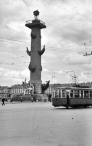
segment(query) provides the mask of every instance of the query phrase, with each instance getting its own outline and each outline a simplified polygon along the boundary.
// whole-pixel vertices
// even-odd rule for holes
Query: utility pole
[[[77,81],[78,77],[74,74],[74,76],[72,76],[73,82],[75,84],[79,83]]]
[[[65,73],[72,72],[75,74],[72,76],[73,83],[76,84],[78,83],[78,77],[76,76],[74,71],[69,71]]]

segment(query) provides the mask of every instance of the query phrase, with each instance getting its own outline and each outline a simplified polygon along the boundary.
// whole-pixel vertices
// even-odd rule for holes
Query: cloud
[[[16,70],[1,68],[0,66],[0,81],[4,80],[5,82],[6,79],[7,83],[10,79],[11,82],[9,84],[13,83],[11,84],[18,83],[22,83],[23,79],[24,81],[26,77],[27,81],[29,80],[30,74],[29,70],[26,69],[21,71],[16,71]],[[2,85],[2,83],[1,81],[0,85]],[[5,85],[5,83],[4,81],[3,85]]]
[[[81,73],[81,77],[86,78],[88,77],[82,72]]]
[[[63,72],[64,71],[61,70],[57,71],[57,73],[62,74]]]
[[[51,58],[49,59],[53,58],[56,58],[56,55],[54,53],[50,52],[46,52],[44,55],[44,57]]]
[[[48,70],[49,69],[43,68],[43,72],[47,72]]]
[[[27,77],[31,76],[30,75],[30,73],[28,69],[24,69],[26,70],[21,71],[20,75],[21,75],[26,78]]]
[[[57,2],[55,6],[59,10],[55,11],[56,18],[55,16],[50,18],[50,22],[51,20],[53,24],[51,35],[51,36],[56,38],[60,37],[65,41],[69,40],[67,41],[73,42],[77,44],[79,44],[81,42],[88,40],[91,35],[92,37],[92,32],[90,31],[91,25],[91,21],[89,17],[89,4],[88,3],[84,5],[85,1],[83,4],[82,1],[72,2],[74,1],[67,1],[70,3],[64,3],[64,5],[61,5],[60,2],[58,6]],[[92,13],[92,11],[90,11],[91,15]],[[91,3],[92,5],[92,2],[90,2]],[[52,19],[54,18],[55,20]],[[53,22],[55,21],[56,23]],[[61,6],[61,10],[60,8]]]
[[[76,30],[78,29],[74,30],[73,31],[73,26],[71,30],[71,27],[68,31],[67,27],[65,30],[67,30],[63,32],[61,36],[62,36],[63,39],[67,39],[71,41],[73,41],[77,43],[81,42],[85,42],[88,38],[89,39],[90,34],[91,35],[90,31],[89,33],[88,30]]]
[[[77,64],[79,65],[82,64],[88,64],[89,63],[89,59],[88,58],[84,58],[86,57],[82,55],[75,53],[77,54],[70,54],[70,53],[67,55],[66,56],[63,60],[63,62],[65,62],[73,65],[74,64],[78,65]]]
[[[1,0],[0,3],[0,59],[0,67],[2,67],[0,75],[4,80],[0,79],[5,85],[5,77],[7,85],[9,81],[8,78],[11,78],[11,84],[17,82],[21,82],[25,77],[30,78],[28,67],[30,60],[29,56],[26,53],[26,46],[30,47],[31,40],[30,35],[31,30],[25,27],[26,20],[30,20],[34,19],[33,11],[38,9],[40,12],[39,18],[46,23],[46,29],[41,30],[41,46],[46,45],[46,50],[42,57],[42,65],[43,69],[42,74],[42,80],[50,79],[53,83],[52,76],[52,70],[54,70],[57,82],[71,82],[71,79],[65,75],[65,79],[62,71],[67,70],[72,70],[79,75],[80,75],[80,79],[85,80],[79,73],[82,72],[87,70],[91,72],[91,57],[85,57],[82,55],[86,52],[90,52],[92,47],[92,41],[91,43],[92,35],[92,17],[91,19],[92,11],[91,7],[92,1],[90,0],[83,0],[85,1],[80,0],[76,1],[77,0],[57,0],[59,1],[51,0],[44,1],[42,0],[18,0],[14,1],[10,0]],[[6,40],[2,39],[1,38],[6,38]],[[22,43],[26,41],[28,43]],[[17,41],[11,41],[13,40],[18,40]],[[62,80],[60,79],[63,75]],[[89,79],[87,77],[86,81]],[[77,71],[80,69],[78,73]]]
[[[5,22],[7,22],[12,19],[12,20],[16,21],[14,20],[19,20],[20,19],[21,21],[21,17],[23,21],[23,17],[24,19],[27,13],[26,10],[26,5],[21,1],[23,0],[18,0],[14,1],[10,0],[3,0],[5,1],[1,0],[0,3],[1,3],[0,8],[0,15],[1,13],[0,18],[1,18],[0,21]],[[6,19],[3,19],[4,18]]]
[[[90,72],[92,69],[92,63],[89,62],[89,64],[85,64],[83,67],[83,70],[86,71]]]
[[[78,80],[79,84],[81,82],[91,82],[92,80],[91,73],[90,75],[87,71],[85,72],[81,72],[79,76],[78,74]]]

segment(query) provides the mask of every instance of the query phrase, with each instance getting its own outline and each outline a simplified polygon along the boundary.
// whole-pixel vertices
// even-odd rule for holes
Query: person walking
[[[5,105],[5,98],[2,98],[2,106]]]
[[[69,106],[69,93],[67,93],[67,109]]]

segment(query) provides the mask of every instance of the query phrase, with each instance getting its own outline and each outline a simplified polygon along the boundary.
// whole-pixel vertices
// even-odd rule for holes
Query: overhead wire
[[[29,45],[30,45],[30,43],[21,41],[9,39],[4,38],[0,37],[0,41],[4,41],[4,42],[17,44],[17,43],[22,45],[26,45],[24,44]]]
[[[48,51],[59,51],[59,52],[66,52],[67,53],[71,52],[71,53],[83,53],[83,52],[76,52],[76,51],[72,51],[72,50],[64,50],[65,49],[57,48],[57,47],[49,47],[48,45],[47,47],[51,48],[51,49],[48,49]],[[15,43],[19,43],[23,45],[25,44],[25,45],[31,45],[26,42],[23,42],[23,41],[17,41],[18,40],[6,39],[6,38],[2,38],[2,37],[0,37],[0,41],[5,41],[9,43],[14,43],[15,44]],[[26,55],[17,56],[12,58],[12,59],[21,58],[21,57],[25,57]],[[12,64],[6,63],[7,65],[15,65],[14,63],[11,63]],[[58,59],[61,59],[61,57],[58,57]],[[66,46],[66,47],[70,47],[70,46]],[[92,41],[89,41],[89,42],[92,42]],[[74,46],[74,45],[71,45],[71,46]],[[2,63],[2,64],[5,64],[5,63]],[[65,45],[64,48],[65,48]],[[85,43],[84,44],[85,45]],[[87,41],[88,42],[88,41]],[[61,50],[60,49],[61,49]],[[0,64],[1,64],[1,63]]]
[[[30,43],[26,42],[20,41],[9,39],[4,38],[0,37],[0,41],[2,41],[10,43],[18,44],[22,45],[26,45],[30,46]],[[69,53],[69,52],[74,53],[82,53],[84,52],[79,52],[70,50],[66,50],[61,48],[56,47],[52,47],[47,45],[47,47],[52,48],[50,51],[52,50],[53,51],[57,51]],[[89,42],[92,42],[92,40],[88,41],[84,42],[86,43],[81,42],[83,43],[78,43],[80,44],[84,44],[84,45]],[[67,47],[77,46],[75,45],[70,45],[68,46],[63,46],[63,48],[69,48]],[[49,49],[48,50],[49,52]],[[60,51],[60,49],[61,49],[61,50]]]

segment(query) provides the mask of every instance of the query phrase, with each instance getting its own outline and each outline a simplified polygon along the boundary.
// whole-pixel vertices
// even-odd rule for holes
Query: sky
[[[26,20],[34,20],[33,11],[39,10],[40,14],[39,15],[39,19],[45,22],[46,28],[41,30],[41,36],[42,34],[41,43],[41,50],[45,44],[45,52],[42,56],[42,65],[43,71],[42,69],[41,78],[43,84],[49,79],[51,84],[56,83],[73,83],[73,76],[75,75],[78,83],[85,82],[92,82],[92,55],[83,56],[87,53],[87,54],[91,54],[92,48],[92,1],[90,0],[32,0],[0,0],[0,86],[11,86],[15,84],[20,84],[26,79],[27,83],[30,79],[30,75],[28,67],[30,59],[26,52],[26,46],[30,51],[31,40],[30,36],[31,30],[25,27]]]

